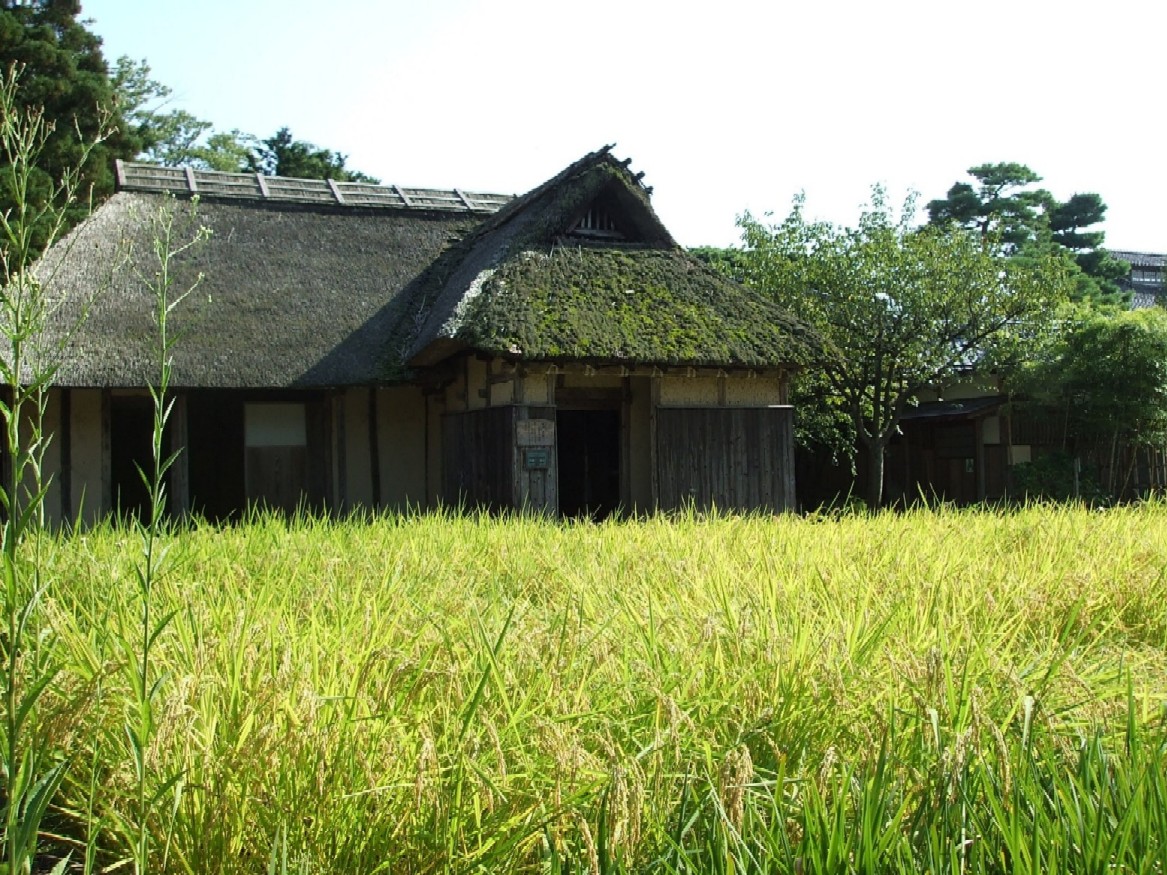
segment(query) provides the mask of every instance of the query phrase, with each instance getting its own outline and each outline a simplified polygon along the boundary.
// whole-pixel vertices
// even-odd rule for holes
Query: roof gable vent
[[[642,234],[638,232],[639,225],[629,213],[627,205],[621,197],[619,189],[612,185],[597,194],[582,211],[576,214],[577,218],[569,226],[566,236],[573,238],[602,242],[626,242],[631,243],[642,242]]]
[[[596,202],[589,206],[570,233],[570,235],[594,239],[623,241],[627,239],[613,214],[604,204]]]

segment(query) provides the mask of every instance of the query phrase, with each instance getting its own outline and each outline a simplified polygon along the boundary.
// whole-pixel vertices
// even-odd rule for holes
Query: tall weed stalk
[[[68,766],[40,729],[42,700],[60,671],[41,612],[47,589],[43,555],[44,539],[27,537],[45,527],[45,497],[50,484],[44,473],[44,461],[51,437],[44,427],[49,390],[59,366],[61,349],[45,346],[44,331],[55,312],[48,291],[54,272],[51,266],[33,263],[40,247],[49,248],[65,231],[67,211],[83,196],[80,172],[94,146],[109,133],[104,119],[95,140],[81,141],[75,165],[45,190],[39,183],[38,161],[54,128],[41,109],[21,107],[19,96],[21,70],[15,65],[0,75],[0,162],[14,205],[0,215],[0,260],[3,272],[0,299],[0,379],[4,395],[0,399],[6,467],[0,480],[0,503],[4,517],[0,542],[0,556],[4,605],[0,665],[0,692],[4,701],[2,766],[4,870],[9,873],[28,873],[36,860],[42,822]],[[62,859],[55,868],[62,871],[67,861]]]
[[[157,709],[166,675],[155,670],[152,661],[157,644],[177,612],[176,608],[158,615],[153,602],[153,590],[165,570],[169,552],[166,478],[181,450],[167,453],[166,434],[174,403],[170,394],[175,338],[168,321],[176,308],[193,292],[202,278],[176,292],[173,265],[178,256],[204,242],[211,234],[206,227],[194,227],[197,200],[184,221],[175,200],[168,201],[150,217],[152,236],[151,271],[135,268],[139,280],[152,291],[156,334],[157,383],[150,387],[153,410],[150,468],[138,471],[148,492],[147,517],[134,520],[141,542],[142,556],[135,570],[139,608],[137,635],[120,641],[127,658],[125,664],[132,697],[128,703],[124,727],[133,768],[134,792],[131,817],[122,819],[122,826],[129,840],[134,872],[140,875],[150,869],[152,849],[151,819],[172,793],[180,792],[182,772],[152,776],[148,753],[157,728]]]

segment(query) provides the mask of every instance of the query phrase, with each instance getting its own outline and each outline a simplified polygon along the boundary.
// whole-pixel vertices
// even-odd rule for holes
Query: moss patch
[[[765,366],[804,362],[810,337],[806,328],[772,305],[743,288],[726,281],[677,250],[618,247],[558,247],[547,253],[529,251],[516,254],[496,271],[470,306],[457,338],[480,350],[528,358],[624,361],[635,363]]]

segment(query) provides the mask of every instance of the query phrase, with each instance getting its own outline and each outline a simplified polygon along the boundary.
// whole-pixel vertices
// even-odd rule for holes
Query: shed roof
[[[1004,404],[1007,399],[1002,395],[993,395],[972,398],[924,402],[904,410],[900,418],[903,422],[926,421],[934,423],[969,420],[988,415]]]

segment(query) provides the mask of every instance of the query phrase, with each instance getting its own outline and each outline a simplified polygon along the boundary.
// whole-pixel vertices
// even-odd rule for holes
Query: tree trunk
[[[883,442],[876,440],[864,440],[868,456],[868,465],[866,491],[865,499],[870,510],[875,510],[882,506],[884,479],[885,446]]]

